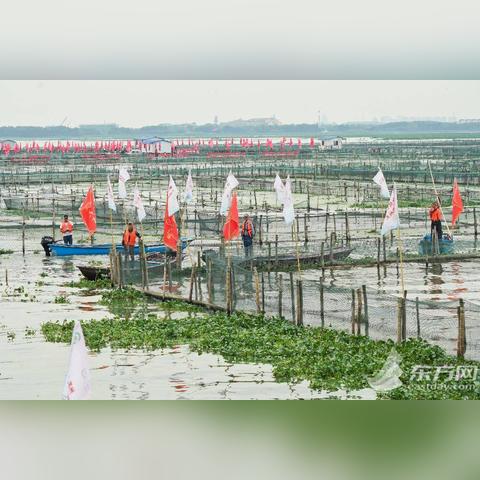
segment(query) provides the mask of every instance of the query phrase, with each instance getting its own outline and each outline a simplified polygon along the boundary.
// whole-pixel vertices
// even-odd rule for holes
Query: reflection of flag
[[[107,191],[108,207],[112,210],[116,212],[116,207],[114,199],[113,190],[109,177],[108,175],[107,177]]]
[[[184,198],[185,202],[189,203],[192,202],[193,198],[193,186],[194,188],[193,181],[191,175],[191,171],[189,171],[189,172],[186,183],[185,192]]]
[[[63,400],[85,400],[89,398],[91,393],[90,375],[88,367],[87,356],[87,351],[82,329],[79,320],[76,320],[74,326],[72,337],[70,359],[69,369],[65,381],[63,396]]]
[[[381,231],[381,235],[384,235],[390,231],[396,228],[400,227],[400,224],[398,208],[397,195],[396,186],[394,185],[390,199],[389,203],[382,226]]]
[[[277,173],[274,183],[274,188],[276,192],[278,202],[283,205],[285,198],[285,187],[281,179]]]
[[[164,234],[163,238],[164,244],[173,250],[177,250],[177,245],[179,238],[178,230],[175,219],[175,215],[170,215],[169,210],[169,197],[167,193],[166,208],[165,207],[164,223]]]
[[[96,214],[94,193],[91,185],[86,196],[81,205],[79,211],[83,221],[87,228],[87,229],[91,236],[96,230]]]
[[[170,176],[167,194],[167,198],[169,207],[169,216],[171,216],[178,212],[180,208],[179,206],[178,199],[178,190],[174,181],[172,177]]]
[[[382,197],[385,198],[390,198],[390,194],[385,178],[381,169],[379,168],[378,173],[374,176],[373,180],[376,184],[380,186],[381,192],[380,192]]]
[[[146,213],[143,204],[141,197],[141,195],[137,187],[135,187],[134,194],[133,204],[137,210],[137,214],[139,222],[142,222],[145,217],[146,217]]]
[[[239,184],[238,180],[234,176],[231,171],[227,177],[221,202],[220,213],[222,215],[226,215],[228,210],[230,206],[232,190],[238,186]]]
[[[454,180],[453,190],[452,207],[452,226],[454,226],[461,213],[463,212],[463,202],[461,197],[460,192],[456,178]]]
[[[239,236],[240,232],[239,227],[239,220],[238,209],[237,196],[234,191],[232,198],[231,204],[226,222],[223,228],[223,234],[225,241],[229,241]]]
[[[126,182],[130,179],[130,175],[125,167],[121,167],[119,171],[118,190],[119,198],[123,198],[123,199],[127,198],[126,186]]]
[[[285,185],[285,190],[283,214],[285,222],[288,225],[292,224],[294,220],[295,216],[293,203],[293,199],[291,189],[291,183],[290,178],[288,175]]]

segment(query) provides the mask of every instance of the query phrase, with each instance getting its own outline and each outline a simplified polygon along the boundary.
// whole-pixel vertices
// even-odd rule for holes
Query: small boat
[[[50,243],[48,246],[52,254],[56,256],[90,255],[108,255],[112,248],[112,244],[105,244],[83,245],[77,244],[71,245],[67,245],[60,243]],[[145,245],[145,253],[160,253],[164,254],[170,252],[171,250],[163,244],[156,244],[152,245]],[[124,253],[124,248],[121,244],[117,244],[116,247],[117,252]],[[182,239],[182,251],[188,246],[188,239]],[[140,250],[137,244],[134,249],[135,255],[138,255]]]
[[[103,266],[77,265],[77,267],[86,279],[92,281],[103,279],[110,279],[110,268]],[[152,261],[147,258],[147,269],[151,275],[151,273],[163,273],[164,261]],[[130,275],[141,274],[139,262],[135,264],[127,270]],[[177,260],[174,254],[172,255],[167,255],[168,261],[171,264]]]
[[[110,268],[106,267],[79,266],[76,266],[87,280],[93,281],[110,278]]]
[[[432,241],[432,235],[427,233],[419,243],[419,255],[434,255],[434,251]],[[439,249],[439,254],[450,254],[454,253],[454,239],[447,235],[444,235],[442,239],[439,239],[438,243]]]

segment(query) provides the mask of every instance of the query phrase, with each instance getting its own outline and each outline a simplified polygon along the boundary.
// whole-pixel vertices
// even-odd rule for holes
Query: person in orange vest
[[[123,234],[122,245],[124,248],[125,256],[125,260],[128,260],[128,256],[133,262],[134,258],[134,250],[137,238],[141,238],[141,236],[138,232],[134,226],[132,222],[129,222]]]
[[[241,234],[244,246],[245,252],[245,256],[248,257],[252,255],[253,247],[253,237],[255,233],[253,223],[248,215],[244,215],[244,221],[241,228]]]
[[[438,240],[441,240],[443,235],[442,228],[442,214],[439,202],[438,201],[434,201],[431,206],[429,210],[429,214],[431,221],[431,233],[433,236],[433,232],[436,231]]]
[[[60,226],[60,231],[63,237],[64,244],[67,245],[72,245],[73,241],[73,223],[68,219],[68,215],[64,215],[64,219]]]

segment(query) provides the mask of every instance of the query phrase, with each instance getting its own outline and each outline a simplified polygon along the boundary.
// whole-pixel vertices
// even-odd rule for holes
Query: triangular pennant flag
[[[167,194],[168,204],[169,216],[171,216],[178,212],[180,208],[179,206],[178,199],[178,190],[174,181],[172,177],[170,176]]]
[[[163,238],[164,244],[173,250],[176,250],[179,238],[178,229],[176,223],[175,216],[169,214],[169,198],[167,193],[166,208],[165,207],[164,223],[164,234]]]
[[[378,172],[377,173],[373,178],[374,183],[375,183],[380,186],[381,191],[380,192],[381,196],[384,198],[390,198],[390,194],[385,178],[381,169],[379,168]]]
[[[81,205],[79,209],[80,214],[83,221],[90,235],[94,234],[96,230],[96,216],[95,199],[93,189],[91,185],[86,196]]]
[[[126,186],[126,182],[130,179],[130,175],[125,167],[121,167],[119,171],[118,188],[118,192],[119,198],[126,199],[127,197]]]
[[[291,189],[291,181],[288,175],[285,185],[285,190],[284,203],[283,214],[285,222],[288,225],[292,224],[295,218],[295,214],[294,210],[293,199]]]
[[[397,195],[396,186],[394,185],[390,198],[389,204],[385,216],[384,221],[382,225],[381,231],[381,235],[385,235],[390,231],[396,228],[400,228],[400,222],[398,208]]]
[[[141,195],[137,187],[135,187],[134,192],[134,196],[133,203],[135,207],[137,210],[137,214],[139,222],[142,222],[145,217],[146,217],[146,213],[143,204],[141,197]]]
[[[63,394],[63,400],[85,400],[89,399],[91,392],[90,374],[88,369],[87,352],[82,328],[79,320],[76,320],[72,334],[70,360],[68,372],[66,376]]]
[[[463,203],[458,185],[457,180],[455,177],[454,182],[453,190],[452,207],[452,227],[454,226],[460,215],[463,211]]]
[[[230,241],[233,239],[238,237],[240,233],[238,207],[237,196],[236,192],[233,192],[231,204],[226,222],[223,228],[223,236],[226,241]]]
[[[274,184],[274,188],[276,192],[277,199],[280,204],[283,204],[285,199],[285,186],[282,181],[278,174],[277,174],[275,178]]]
[[[116,205],[114,199],[113,189],[110,181],[109,174],[107,177],[107,195],[108,205],[109,209],[110,209],[116,212]]]
[[[194,189],[193,180],[191,175],[191,171],[189,171],[186,183],[184,198],[185,203],[191,203],[193,200],[193,187]]]
[[[238,186],[239,184],[238,180],[234,176],[231,171],[227,177],[221,202],[220,213],[222,215],[226,215],[228,210],[230,206],[232,190]]]

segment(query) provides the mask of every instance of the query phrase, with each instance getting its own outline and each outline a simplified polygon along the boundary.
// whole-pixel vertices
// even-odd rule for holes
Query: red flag
[[[234,191],[232,198],[230,209],[227,218],[226,222],[223,228],[223,234],[225,241],[229,241],[239,236],[240,232],[239,225],[239,217],[238,210],[237,195]]]
[[[452,227],[454,226],[461,213],[463,212],[463,203],[458,186],[456,178],[454,180],[453,190],[452,207]]]
[[[86,226],[89,233],[91,236],[96,230],[96,214],[94,193],[92,187],[90,187],[85,198],[80,207],[79,210],[83,221]]]
[[[179,238],[178,230],[174,215],[169,216],[168,211],[168,194],[167,196],[166,207],[165,211],[164,222],[164,233],[163,240],[165,245],[171,249],[176,251]]]

